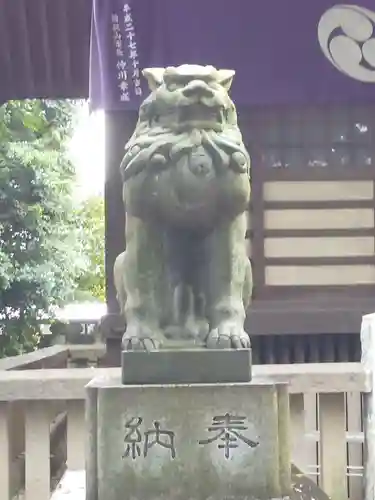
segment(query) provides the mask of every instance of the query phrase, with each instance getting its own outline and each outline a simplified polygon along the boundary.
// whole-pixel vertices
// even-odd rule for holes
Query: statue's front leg
[[[126,302],[123,308],[127,325],[123,338],[123,348],[127,350],[143,349],[148,350],[156,349],[161,345],[163,338],[160,328],[160,322],[165,309],[166,291],[165,259],[163,249],[163,238],[162,231],[154,225],[149,224],[137,218],[127,215],[126,226],[126,249],[123,268],[124,287],[126,294]]]
[[[242,214],[234,220],[229,221],[216,228],[208,240],[208,287],[210,331],[207,338],[207,348],[250,348],[250,338],[244,330],[244,324],[246,311],[244,305],[246,301],[244,294],[246,282],[249,278],[248,273],[249,262],[246,250],[245,232],[246,228],[246,215]]]

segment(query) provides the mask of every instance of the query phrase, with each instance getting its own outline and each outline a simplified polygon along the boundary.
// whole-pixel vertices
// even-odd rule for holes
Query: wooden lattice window
[[[375,107],[367,106],[335,107],[327,106],[312,108],[256,109],[239,112],[241,125],[246,141],[251,148],[255,149],[262,164],[266,167],[299,170],[308,167],[320,168],[329,166],[335,168],[373,167],[375,163]]]

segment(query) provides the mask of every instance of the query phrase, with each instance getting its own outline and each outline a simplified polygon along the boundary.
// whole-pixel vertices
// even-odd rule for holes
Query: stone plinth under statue
[[[122,384],[172,384],[217,383],[242,383],[251,381],[251,349],[242,349],[238,350],[228,349],[216,350],[186,347],[177,349],[163,349],[156,351],[122,351]]]
[[[119,378],[94,379],[88,386],[87,414],[89,449],[87,468],[87,500],[189,500],[221,500],[225,498],[233,500],[268,499],[280,498],[289,495],[291,487],[289,450],[288,445],[289,406],[286,385],[274,385],[268,381],[255,380],[249,384],[209,384],[153,386],[138,385],[124,386]]]

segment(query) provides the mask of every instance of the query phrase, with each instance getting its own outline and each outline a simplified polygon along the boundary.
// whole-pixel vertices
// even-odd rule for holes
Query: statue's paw
[[[212,329],[208,334],[206,343],[208,348],[213,349],[227,349],[231,348],[238,349],[250,348],[250,339],[248,335],[244,330],[243,327],[235,323],[229,322],[225,322],[220,325],[216,328]]]
[[[161,347],[163,340],[163,336],[159,331],[155,331],[148,326],[141,323],[136,323],[132,324],[128,324],[127,328],[122,338],[122,346],[124,350],[143,350],[148,351],[157,350]]]

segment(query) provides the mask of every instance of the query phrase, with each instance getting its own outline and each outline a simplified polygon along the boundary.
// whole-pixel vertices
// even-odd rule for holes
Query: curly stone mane
[[[147,169],[154,172],[169,168],[177,163],[181,157],[187,154],[195,148],[202,147],[211,158],[216,170],[231,170],[240,174],[249,173],[250,160],[242,141],[242,137],[238,127],[235,107],[228,94],[234,72],[227,70],[218,70],[209,66],[182,66],[175,68],[143,70],[152,91],[140,108],[138,122],[134,133],[125,148],[125,153],[121,166],[122,178],[126,181]]]

